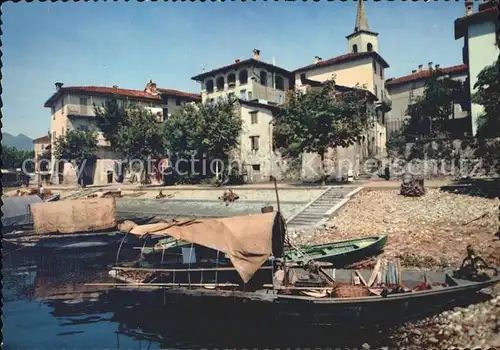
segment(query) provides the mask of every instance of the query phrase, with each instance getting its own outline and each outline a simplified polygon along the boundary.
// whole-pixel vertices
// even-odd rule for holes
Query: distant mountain
[[[27,150],[31,150],[34,148],[33,144],[33,140],[29,137],[23,134],[19,134],[16,136],[14,136],[8,133],[4,132],[2,134],[2,138],[1,143],[8,146],[15,147],[19,149]]]

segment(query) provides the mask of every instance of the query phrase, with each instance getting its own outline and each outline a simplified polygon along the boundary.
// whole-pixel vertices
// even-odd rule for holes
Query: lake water
[[[391,346],[386,331],[369,331],[351,328],[349,332],[323,327],[284,326],[241,315],[241,320],[224,320],[224,309],[217,315],[198,318],[192,315],[187,318],[159,304],[150,303],[146,307],[135,299],[107,293],[99,287],[85,287],[84,283],[108,281],[106,262],[85,258],[77,260],[44,258],[43,264],[28,256],[6,256],[4,262],[3,350],[46,349],[227,349],[244,348],[248,349],[345,348],[360,348],[364,342],[370,344],[372,349],[382,346]]]

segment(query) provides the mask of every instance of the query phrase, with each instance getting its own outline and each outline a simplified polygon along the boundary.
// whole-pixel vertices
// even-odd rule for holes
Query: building
[[[497,36],[499,12],[496,2],[492,1],[486,1],[480,4],[478,8],[478,12],[473,13],[473,1],[465,1],[466,11],[466,16],[459,18],[455,21],[455,39],[459,39],[464,38],[464,52],[463,56],[464,62],[468,67],[469,87],[472,95],[477,91],[474,87],[476,83],[478,74],[487,66],[494,64],[498,58],[500,53],[499,46],[499,40]],[[482,106],[475,104],[471,104],[472,133],[475,135],[478,127],[478,119],[484,111]]]
[[[234,63],[191,77],[201,84],[201,94],[203,104],[218,99],[232,96],[238,99],[237,112],[243,121],[239,144],[239,148],[233,152],[232,158],[239,164],[240,170],[244,175],[246,180],[250,182],[257,182],[268,178],[273,172],[274,155],[272,137],[272,118],[277,106],[285,102],[287,90],[293,89],[293,74],[288,70],[262,60],[258,49],[253,49],[253,57],[242,60],[236,59]]]
[[[400,130],[405,120],[409,117],[408,112],[408,107],[415,103],[418,97],[424,95],[425,84],[435,71],[439,71],[444,74],[455,80],[463,82],[467,81],[467,65],[463,64],[450,67],[441,67],[437,63],[434,67],[432,62],[428,62],[428,67],[424,70],[423,65],[419,65],[417,69],[413,70],[411,74],[395,78],[387,79],[385,83],[386,88],[392,102],[392,109],[390,115],[390,119],[386,120],[388,137]],[[451,118],[453,119],[466,118],[469,114],[467,110],[462,110],[462,106],[457,103],[454,107],[454,112]]]
[[[50,164],[47,162],[51,160],[49,157],[51,152],[51,137],[48,135],[33,139],[34,149],[35,173],[36,179],[37,181],[48,180],[48,177],[41,174],[41,172],[50,171]]]
[[[237,59],[231,64],[206,72],[204,72],[191,78],[201,84],[201,94],[203,103],[216,99],[222,96],[233,96],[244,101],[254,101],[259,100],[269,104],[275,105],[284,103],[286,90],[293,88],[292,74],[287,70],[261,60],[260,50],[254,49],[252,58],[241,60]]]
[[[374,98],[372,112],[375,118],[374,127],[362,142],[360,158],[385,155],[386,139],[386,133],[385,122],[391,112],[391,102],[386,91],[384,78],[386,69],[390,66],[379,53],[378,33],[371,31],[368,23],[363,1],[358,1],[354,32],[346,36],[348,53],[324,60],[316,55],[313,63],[294,70],[295,85],[298,90],[314,81],[322,83],[333,79],[339,88],[363,88],[372,94]]]
[[[111,183],[117,179],[116,168],[116,160],[118,156],[109,148],[109,144],[93,123],[94,114],[94,106],[101,107],[107,99],[116,99],[120,103],[127,104],[132,103],[140,107],[146,108],[158,116],[159,121],[163,121],[168,115],[186,103],[202,100],[200,95],[175,90],[158,88],[155,83],[149,80],[144,90],[138,90],[124,89],[117,86],[110,87],[94,86],[73,86],[63,87],[63,83],[56,83],[56,92],[45,102],[44,107],[51,108],[51,122],[50,129],[52,148],[55,140],[60,136],[71,130],[89,130],[98,132],[98,145],[97,162],[84,171],[88,174],[88,180],[95,184]],[[56,165],[56,160],[52,154],[52,183],[72,182],[76,180],[75,171],[69,163]]]

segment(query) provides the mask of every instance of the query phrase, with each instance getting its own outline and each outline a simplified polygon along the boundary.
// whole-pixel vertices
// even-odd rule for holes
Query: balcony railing
[[[95,116],[93,106],[82,105],[74,104],[67,104],[66,107],[66,111],[68,115],[91,116]]]
[[[265,100],[272,103],[281,104],[285,102],[285,91],[280,90],[270,87],[264,86],[256,82],[252,82],[252,93],[253,91],[252,98],[255,99],[260,99]]]

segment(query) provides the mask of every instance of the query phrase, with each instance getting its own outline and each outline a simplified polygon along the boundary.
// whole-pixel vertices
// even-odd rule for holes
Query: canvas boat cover
[[[115,228],[117,224],[116,219],[116,203],[114,198],[101,198],[97,199],[91,198],[79,199],[51,202],[38,203],[31,206],[31,213],[33,218],[34,230],[37,234],[54,233],[68,233],[93,232]]]
[[[3,215],[1,220],[4,227],[13,227],[18,226],[29,225],[33,224],[33,222],[30,210],[30,206],[33,204],[44,202],[39,196],[35,195],[30,195],[28,196],[24,196],[6,197],[2,198],[3,203],[2,207],[2,211]]]
[[[139,236],[146,234],[157,236],[169,236],[223,252],[229,256],[232,263],[244,282],[247,283],[255,273],[270,256],[281,257],[283,253],[282,246],[285,233],[284,221],[280,213],[273,212],[267,213],[216,219],[187,220],[175,223],[169,222],[136,226],[129,233]]]

